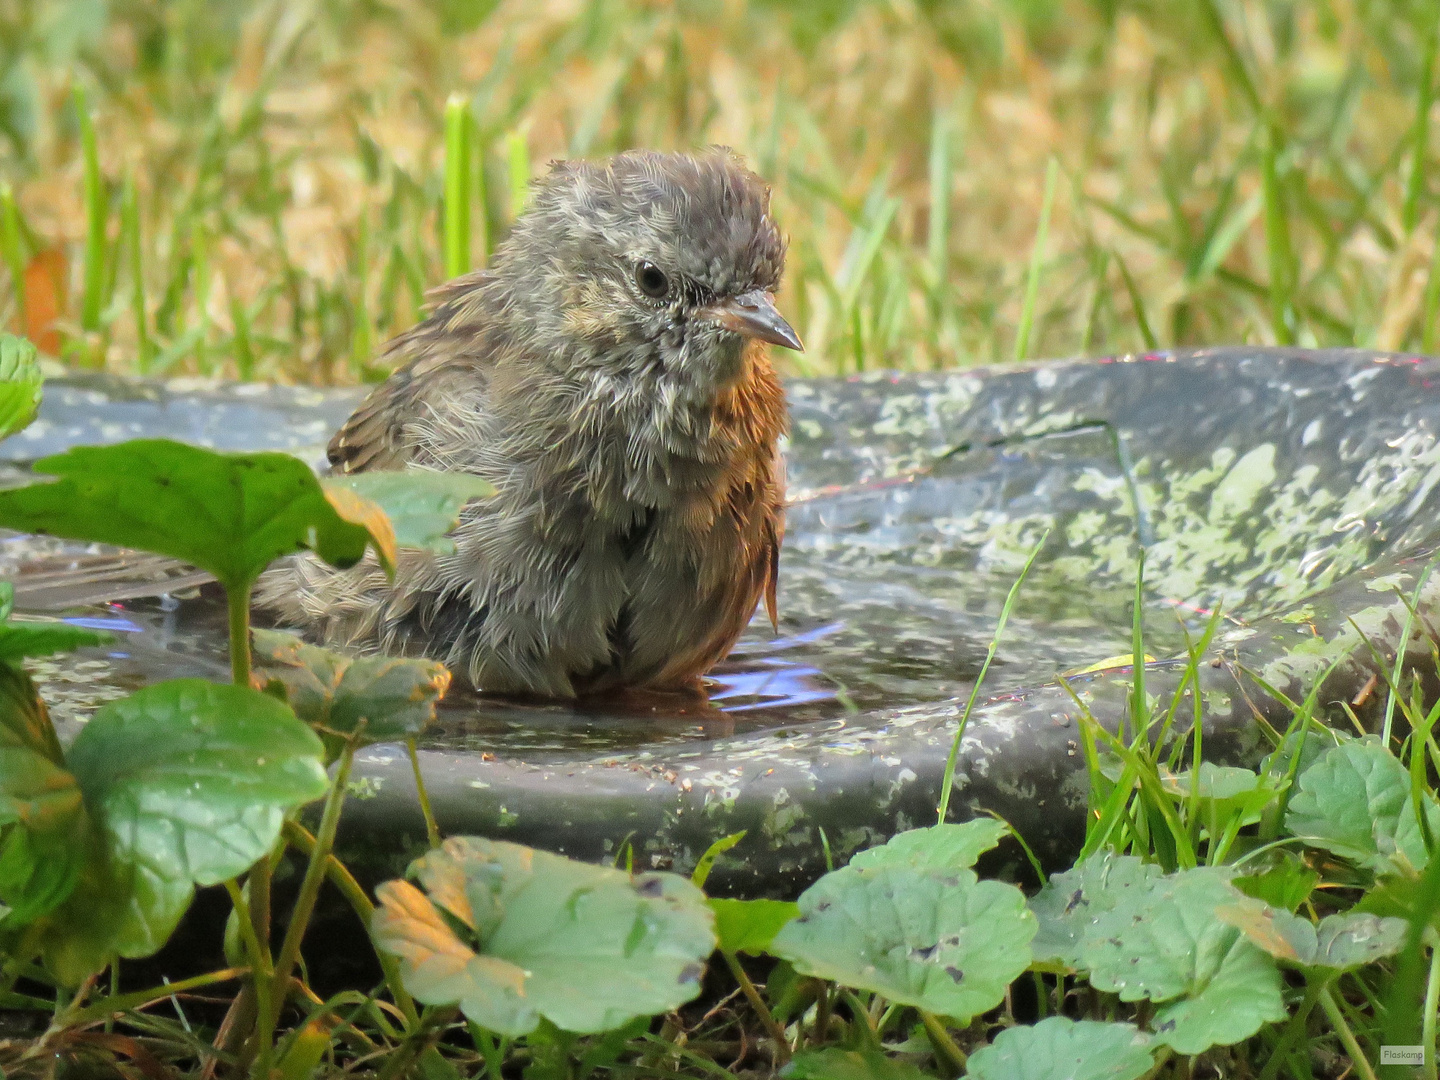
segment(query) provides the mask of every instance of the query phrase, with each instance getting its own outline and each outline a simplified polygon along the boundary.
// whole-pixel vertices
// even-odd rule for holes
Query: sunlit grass
[[[0,187],[14,189],[14,206],[0,194],[0,319],[23,329],[58,306],[58,349],[70,362],[125,370],[325,381],[371,378],[374,347],[416,318],[424,291],[461,265],[481,263],[524,201],[524,184],[551,159],[638,146],[732,145],[772,182],[792,252],[783,305],[810,347],[794,371],[920,368],[1183,345],[1249,342],[1415,349],[1434,344],[1440,293],[1429,270],[1437,259],[1432,126],[1436,6],[1424,2],[1021,0],[796,0],[729,5],[605,0],[554,2],[187,0],[14,0],[0,5]],[[446,102],[456,93],[469,103],[467,168],[445,169]]]

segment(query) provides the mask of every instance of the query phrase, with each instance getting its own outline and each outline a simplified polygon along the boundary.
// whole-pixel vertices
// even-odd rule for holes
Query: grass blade
[[[105,270],[105,239],[107,208],[104,180],[100,172],[97,143],[92,114],[88,109],[84,88],[76,85],[73,92],[82,147],[83,165],[83,199],[86,222],[83,268],[83,288],[80,320],[83,331],[92,332],[100,330]]]
[[[1425,42],[1420,74],[1420,83],[1414,124],[1412,158],[1402,211],[1402,226],[1407,234],[1412,233],[1418,222],[1420,201],[1425,193],[1430,111],[1434,100],[1433,76],[1438,42],[1440,38],[1440,5],[1431,4],[1425,29]]]
[[[1290,235],[1287,201],[1279,173],[1278,158],[1283,146],[1283,139],[1273,127],[1268,132],[1262,152],[1262,186],[1264,210],[1264,230],[1270,280],[1269,293],[1272,329],[1278,345],[1291,345],[1295,343],[1294,321],[1295,260]]]
[[[522,127],[508,133],[505,140],[506,154],[508,169],[511,220],[518,218],[523,211],[529,195],[529,188],[531,177],[528,137],[526,130]]]
[[[1146,348],[1152,351],[1158,349],[1158,343],[1149,323],[1143,299],[1126,263],[1117,251],[1112,252],[1119,269],[1130,300],[1140,334]]]
[[[12,189],[8,183],[0,183],[0,257],[4,262],[11,277],[12,291],[15,301],[17,323],[23,329],[25,322],[25,272],[26,258],[24,237],[19,212]]]
[[[126,264],[131,284],[131,308],[136,337],[136,367],[139,374],[144,375],[149,373],[153,355],[153,344],[149,335],[144,276],[143,240],[138,195],[133,175],[126,175],[120,210],[121,246],[120,256]]]
[[[1052,157],[1048,162],[1039,220],[1029,262],[1026,287],[1015,343],[1014,358],[1017,362],[1028,358],[1041,274],[1048,237],[1050,221],[1058,178],[1058,162]]]
[[[444,210],[444,270],[447,278],[455,278],[470,270],[470,229],[469,214],[471,139],[471,120],[468,103],[464,97],[457,94],[450,97],[445,107]]]
[[[938,823],[945,823],[953,784],[958,754],[971,713],[978,698],[979,692],[995,655],[1011,611],[1021,588],[1050,534],[1050,530],[1046,529],[1030,553],[1019,575],[1011,587],[1003,606],[983,664],[972,688],[958,725],[946,762],[938,807]]]

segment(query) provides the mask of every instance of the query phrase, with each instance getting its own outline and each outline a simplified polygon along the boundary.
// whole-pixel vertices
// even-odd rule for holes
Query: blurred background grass
[[[468,261],[479,265],[523,202],[526,180],[556,157],[721,143],[736,147],[770,182],[792,252],[782,303],[811,350],[783,361],[800,373],[953,366],[1011,359],[1242,342],[1432,349],[1440,300],[1432,113],[1437,4],[1428,0],[729,0],[0,0],[0,322],[19,327],[67,362],[125,372],[192,373],[326,383],[372,378],[375,345],[417,318],[424,290],[444,278],[445,101],[457,92],[469,106]]]

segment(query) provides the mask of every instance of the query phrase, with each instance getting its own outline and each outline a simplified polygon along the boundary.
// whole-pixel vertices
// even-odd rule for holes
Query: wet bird
[[[382,359],[399,367],[360,406],[328,446],[332,469],[341,472],[422,468],[468,471],[492,482],[496,495],[469,503],[453,533],[454,554],[402,551],[393,585],[372,562],[339,572],[306,555],[264,577],[257,598],[287,622],[335,644],[438,658],[485,692],[567,698],[626,688],[686,688],[728,652],[764,598],[773,623],[784,508],[784,476],[777,445],[787,425],[784,397],[766,345],[802,348],[774,303],[786,256],[764,183],[726,149],[689,154],[626,152],[604,163],[563,162],[553,165],[488,268],[436,289],[430,316],[389,344]]]

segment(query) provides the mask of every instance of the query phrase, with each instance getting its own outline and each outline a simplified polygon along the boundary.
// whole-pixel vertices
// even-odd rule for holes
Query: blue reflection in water
[[[67,624],[90,629],[136,633],[143,632],[144,628],[125,618],[114,617],[110,618],[100,617],[66,617],[61,620]]]
[[[769,654],[814,644],[841,630],[845,624],[837,621],[797,634],[766,641],[752,641],[739,644],[731,654],[732,660],[708,675],[709,701],[722,711],[732,713],[764,709],[774,709],[837,699],[837,691],[823,671],[813,665],[776,658]]]

